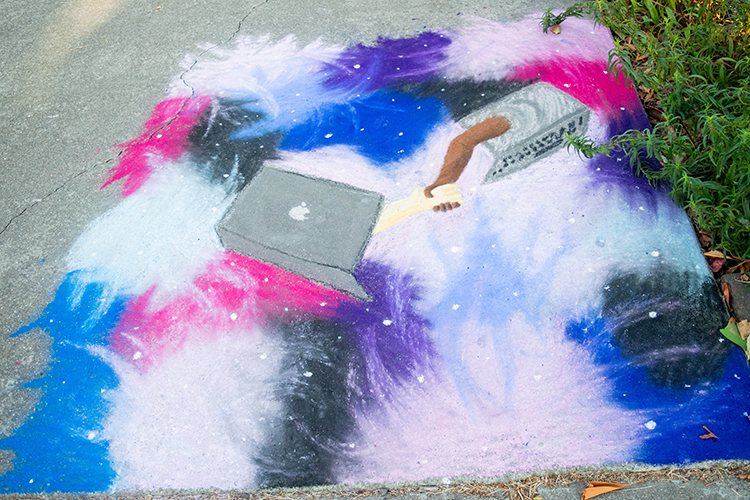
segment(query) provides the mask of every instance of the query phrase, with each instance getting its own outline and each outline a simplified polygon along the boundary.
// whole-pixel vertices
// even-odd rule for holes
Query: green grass
[[[571,6],[561,13],[556,15],[552,13],[551,9],[549,7],[544,14],[540,23],[545,34],[548,33],[548,29],[551,28],[557,27],[566,19],[570,17],[576,17],[580,18],[584,16],[584,4],[578,3]],[[561,32],[557,31],[554,33],[558,34]]]
[[[609,154],[620,147],[626,152],[635,172],[647,178],[653,185],[669,182],[672,198],[689,213],[698,229],[712,235],[714,247],[742,259],[750,259],[750,0],[596,0],[577,4],[570,10],[570,16],[582,12],[611,30],[615,39],[615,47],[610,53],[608,67],[613,78],[627,78],[651,107],[653,130],[627,132],[601,145],[583,137],[569,137],[568,143],[584,155]],[[555,17],[548,11],[542,21],[543,28]]]

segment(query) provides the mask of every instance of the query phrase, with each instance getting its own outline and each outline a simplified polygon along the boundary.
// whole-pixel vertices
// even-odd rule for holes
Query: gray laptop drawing
[[[265,165],[238,196],[216,228],[224,247],[233,252],[273,265],[362,300],[370,300],[370,296],[357,281],[353,274],[361,259],[381,210],[384,199],[382,195],[337,182],[298,174]]]

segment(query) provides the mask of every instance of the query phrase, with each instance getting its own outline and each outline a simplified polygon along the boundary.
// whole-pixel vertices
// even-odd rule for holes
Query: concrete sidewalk
[[[349,500],[363,498],[374,500],[469,500],[490,498],[508,500],[580,500],[584,489],[588,486],[587,482],[571,482],[571,476],[566,477],[565,471],[560,471],[560,476],[556,472],[496,481],[488,479],[480,482],[428,483],[366,485],[359,487],[320,487],[236,491],[177,491],[129,492],[102,494],[4,495],[0,497],[22,500],[95,498],[105,500],[133,500],[145,498],[156,500],[261,500],[294,499]],[[697,470],[673,469],[667,473],[672,479],[649,480],[637,479],[638,473],[632,473],[631,482],[623,489],[602,494],[601,499],[642,500],[660,500],[683,499],[701,500],[742,499],[750,498],[747,481],[725,476],[727,464],[714,464],[713,471],[702,468],[702,481],[688,480]],[[600,479],[604,474],[591,471],[580,475]],[[746,465],[741,470],[748,471]]]
[[[3,4],[0,28],[3,77],[0,81],[0,155],[3,177],[0,187],[0,391],[0,439],[9,438],[33,413],[48,385],[25,387],[57,362],[52,350],[54,335],[38,328],[25,335],[9,337],[38,318],[62,287],[70,270],[66,257],[90,224],[122,203],[117,189],[100,189],[120,159],[121,145],[141,135],[154,107],[163,100],[186,57],[200,60],[215,48],[230,49],[239,37],[267,35],[272,42],[293,34],[302,46],[320,39],[328,44],[346,47],[373,43],[378,37],[403,38],[434,30],[452,30],[475,23],[477,17],[495,21],[511,21],[572,3],[567,1],[384,1],[380,2],[328,1],[309,3],[290,0],[243,2],[113,0],[103,1],[72,0],[64,2],[41,1],[32,6],[16,1]],[[409,485],[344,488],[329,496],[330,490],[313,488],[288,495],[278,490],[178,491],[160,494],[137,490],[123,495],[96,493],[84,497],[107,498],[378,498],[459,500],[475,497],[514,498],[498,485],[485,487],[476,496],[455,484],[417,482]],[[731,475],[708,486],[694,481],[648,481],[601,498],[643,499],[694,498],[750,498],[749,483]],[[585,484],[578,483],[565,487],[539,487],[536,495],[546,500],[578,499]],[[75,498],[75,494],[22,494],[9,491],[6,498]],[[0,474],[12,468],[13,453],[0,451]],[[485,344],[478,342],[466,352],[474,356],[492,349],[492,339]],[[739,467],[742,474],[749,474],[747,463],[719,463],[714,468]],[[85,318],[77,318],[76,327],[85,324]],[[613,281],[625,290],[629,283]],[[654,421],[644,417],[648,430]],[[598,481],[589,468],[585,474]]]

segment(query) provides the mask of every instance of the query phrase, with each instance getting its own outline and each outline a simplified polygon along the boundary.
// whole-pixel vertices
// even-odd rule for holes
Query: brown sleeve
[[[432,197],[432,189],[445,184],[455,183],[459,178],[471,158],[475,146],[485,141],[499,136],[510,129],[510,122],[504,117],[491,117],[472,127],[452,140],[444,159],[441,171],[436,181],[425,189],[426,197]]]

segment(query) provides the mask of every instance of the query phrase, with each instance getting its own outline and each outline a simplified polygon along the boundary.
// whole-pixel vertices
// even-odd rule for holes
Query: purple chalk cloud
[[[414,38],[400,39],[379,38],[374,46],[370,47],[360,44],[346,50],[333,63],[326,65],[323,71],[329,76],[325,83],[330,86],[343,87],[350,90],[372,91],[387,87],[392,84],[402,82],[418,83],[431,79],[440,69],[445,58],[445,50],[451,42],[447,35],[427,32]]]
[[[414,308],[414,303],[419,299],[420,290],[413,277],[387,265],[365,260],[359,266],[356,273],[357,279],[373,297],[372,302],[343,302],[337,310],[336,319],[354,330],[355,340],[366,359],[368,392],[375,398],[390,398],[393,390],[410,380],[416,381],[416,374],[429,370],[433,358],[437,352],[429,335],[430,325]]]

